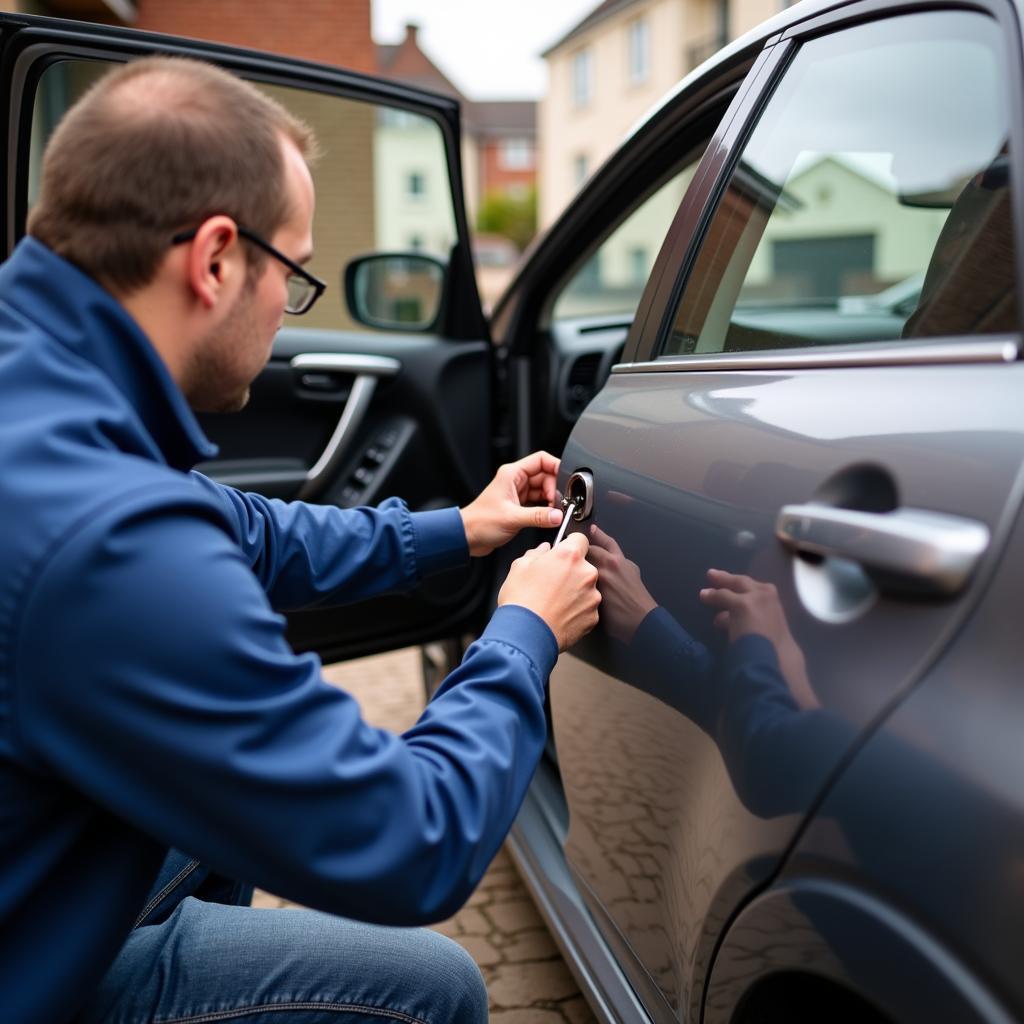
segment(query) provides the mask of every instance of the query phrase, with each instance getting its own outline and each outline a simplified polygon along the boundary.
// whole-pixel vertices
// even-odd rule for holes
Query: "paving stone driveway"
[[[484,976],[490,996],[491,1020],[495,1024],[590,1024],[595,1021],[519,877],[507,852],[502,849],[465,907],[452,918],[434,927],[461,944],[475,958]],[[326,667],[324,677],[348,690],[359,701],[366,719],[383,728],[401,732],[415,722],[424,705],[419,653],[413,649]],[[285,900],[257,890],[253,905],[272,907],[291,906]]]

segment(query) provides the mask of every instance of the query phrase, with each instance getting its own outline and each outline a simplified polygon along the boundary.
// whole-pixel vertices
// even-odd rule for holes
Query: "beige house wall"
[[[549,80],[547,93],[539,104],[538,123],[540,142],[539,181],[540,222],[543,227],[551,223],[578,190],[580,184],[574,177],[575,162],[580,155],[586,158],[590,175],[617,147],[624,135],[681,75],[684,56],[679,40],[683,38],[686,0],[648,0],[607,19],[548,56]],[[650,65],[647,80],[638,84],[630,83],[628,37],[630,22],[646,17],[650,26]],[[593,89],[590,104],[581,110],[573,107],[572,76],[574,56],[586,48],[591,51]]]
[[[558,216],[581,186],[574,175],[576,157],[585,156],[591,174],[616,148],[638,121],[691,69],[693,52],[705,49],[718,32],[718,0],[646,0],[601,21],[547,55],[549,78],[547,93],[539,103],[538,122],[541,152],[539,167],[539,211],[541,227],[549,225]],[[741,35],[784,8],[784,0],[730,0],[728,15],[730,38]],[[628,60],[628,28],[637,18],[647,18],[650,24],[650,70],[647,80],[639,86],[630,82]],[[581,111],[573,108],[572,85],[573,58],[584,48],[592,51],[593,91],[591,103]]]
[[[461,143],[461,157],[463,181],[463,195],[467,218],[471,232],[475,226],[480,203],[479,187],[480,179],[480,145],[477,139],[464,130]]]
[[[764,21],[783,10],[787,5],[781,0],[731,0],[729,11],[729,32],[731,38],[738,38]]]

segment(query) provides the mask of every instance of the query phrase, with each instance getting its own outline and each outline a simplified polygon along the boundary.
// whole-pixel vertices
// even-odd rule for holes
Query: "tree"
[[[522,251],[533,237],[537,227],[537,201],[536,188],[531,186],[522,197],[511,196],[504,192],[496,191],[487,194],[480,206],[477,218],[477,229],[481,232],[497,234],[508,238]]]

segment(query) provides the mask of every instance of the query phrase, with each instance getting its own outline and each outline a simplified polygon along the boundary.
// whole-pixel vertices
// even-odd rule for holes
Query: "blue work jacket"
[[[147,337],[109,292],[31,237],[0,268],[0,1015],[7,1024],[65,1022],[99,981],[134,924],[169,846],[179,848],[223,875],[244,880],[309,906],[369,921],[410,925],[443,918],[458,908],[479,880],[513,820],[543,746],[545,685],[558,649],[544,621],[522,607],[501,607],[414,727],[399,738],[365,723],[353,698],[322,680],[318,657],[291,651],[279,609],[348,602],[415,586],[423,576],[467,561],[466,539],[457,509],[412,514],[397,500],[357,511],[269,500],[216,484],[190,467],[215,453]]]

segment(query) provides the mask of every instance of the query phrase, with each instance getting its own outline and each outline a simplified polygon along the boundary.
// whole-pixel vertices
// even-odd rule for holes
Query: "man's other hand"
[[[562,522],[562,511],[552,507],[557,497],[556,481],[560,460],[542,450],[500,467],[492,481],[472,503],[460,510],[471,556],[484,556],[508,542],[526,527],[555,528]]]
[[[718,611],[714,620],[715,627],[726,632],[733,643],[743,636],[754,634],[766,637],[775,648],[781,671],[795,700],[803,710],[821,706],[809,679],[804,655],[791,632],[776,587],[748,576],[709,568],[707,575],[710,586],[700,591],[700,601]]]
[[[753,634],[764,636],[776,645],[791,636],[776,588],[773,584],[762,582],[751,577],[710,568],[707,573],[710,586],[700,591],[700,600],[717,611],[714,621],[715,627],[728,633],[730,642],[735,642],[742,636]]]
[[[554,550],[547,542],[527,552],[513,563],[498,596],[498,605],[515,604],[533,611],[551,628],[561,652],[570,647],[596,626],[601,595],[597,589],[598,570],[586,560],[589,544],[584,533],[568,535]]]

